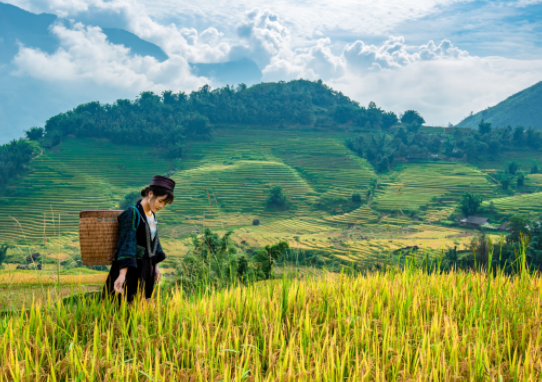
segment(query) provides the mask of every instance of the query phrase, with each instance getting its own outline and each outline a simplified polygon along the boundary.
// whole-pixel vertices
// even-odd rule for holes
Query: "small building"
[[[469,216],[468,218],[461,221],[463,224],[471,226],[478,227],[488,224],[488,218],[478,217],[473,216]]]

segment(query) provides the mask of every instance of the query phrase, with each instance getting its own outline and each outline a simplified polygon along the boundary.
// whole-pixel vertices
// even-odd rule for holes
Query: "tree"
[[[537,163],[535,162],[533,162],[531,169],[531,174],[537,174],[539,173],[539,169]]]
[[[515,161],[510,161],[506,163],[506,171],[508,174],[515,175],[519,169],[521,167],[519,163]]]
[[[421,126],[421,124],[414,122],[413,123],[407,124],[406,127],[407,131],[413,133],[417,133],[419,129]]]
[[[38,140],[42,138],[44,134],[44,129],[39,127],[33,127],[29,129],[31,130],[25,131],[25,135],[26,135],[28,139],[33,140]]]
[[[518,187],[522,187],[524,186],[524,182],[525,178],[523,174],[521,173],[520,173],[517,178],[517,185]]]
[[[397,138],[401,140],[404,145],[408,144],[408,138],[407,134],[403,128],[401,127],[396,131],[395,136],[395,138]]]
[[[538,149],[542,146],[542,137],[539,131],[538,131],[531,127],[529,127],[526,132],[526,136],[525,138],[527,145],[533,149],[537,150]]]
[[[359,192],[356,192],[352,194],[351,199],[353,203],[361,203],[361,196]]]
[[[343,124],[348,122],[353,118],[355,111],[354,107],[353,107],[349,105],[338,105],[335,110],[334,118],[336,122]]]
[[[474,215],[479,211],[483,201],[483,196],[479,195],[475,195],[470,192],[466,192],[463,196],[460,203],[460,208],[464,216],[468,217]]]
[[[238,253],[230,238],[232,231],[228,231],[221,238],[209,228],[205,228],[203,235],[199,236],[194,233],[190,235],[192,239],[192,243],[187,254],[181,258],[176,267],[177,278],[176,282],[182,285],[183,289],[190,294],[210,287],[219,288],[234,284],[238,280],[245,281],[248,270],[248,264],[244,255]]]
[[[195,137],[199,137],[202,139],[209,139],[211,131],[208,125],[208,118],[198,114],[191,117],[187,122],[186,131],[187,136]]]
[[[364,151],[365,145],[364,139],[361,135],[357,137],[352,139],[351,138],[347,138],[345,142],[345,146],[356,153],[359,156],[363,158],[365,150]]]
[[[408,147],[408,156],[412,158],[417,158],[421,156],[421,152],[422,152],[419,146],[417,145],[412,145]]]
[[[26,170],[28,165],[34,156],[38,153],[39,145],[35,142],[22,139],[14,140],[7,144],[0,146],[0,186],[6,184],[10,179],[23,174]]]
[[[523,137],[525,129],[523,126],[516,126],[516,127],[513,132],[513,139],[516,143],[517,144],[522,144],[523,142]]]
[[[382,114],[382,120],[381,124],[383,129],[388,129],[392,126],[398,122],[398,118],[396,114],[394,112],[390,111]]]
[[[518,242],[521,235],[528,235],[530,232],[530,227],[532,223],[528,217],[524,215],[517,214],[510,217],[509,222],[508,229],[510,230],[510,234],[507,237],[507,242],[509,243]]]
[[[511,184],[513,177],[510,175],[506,173],[498,172],[500,173],[495,174],[495,178],[501,185],[503,189],[504,190],[508,190],[510,184]]]
[[[256,252],[254,256],[253,261],[256,263],[258,268],[266,279],[270,279],[273,274],[273,268],[276,261],[280,260],[280,259],[284,253],[289,247],[288,243],[284,241],[280,241],[280,242],[273,245],[267,245],[262,249]]]
[[[123,210],[124,210],[131,206],[134,206],[137,201],[141,198],[141,195],[139,191],[133,191],[125,195],[124,199],[119,203],[119,208]]]
[[[266,204],[271,207],[285,208],[287,204],[286,202],[287,198],[286,194],[283,191],[283,187],[279,185],[275,185],[270,188],[270,190],[269,195],[266,201]]]
[[[428,146],[430,151],[434,153],[438,153],[440,150],[442,144],[441,139],[437,136],[433,136],[429,141]]]
[[[495,158],[499,156],[501,150],[501,146],[500,142],[496,139],[490,139],[487,144],[488,144],[488,149],[490,154]]]
[[[490,213],[493,213],[491,214],[495,213],[496,209],[494,202],[495,201],[490,201],[489,205],[489,209]]]
[[[167,105],[172,105],[176,103],[176,97],[171,90],[166,90],[162,92],[162,95],[163,103]]]
[[[481,135],[489,134],[491,131],[491,123],[486,122],[482,119],[478,126],[478,130]]]
[[[421,125],[426,122],[425,121],[424,119],[417,111],[413,110],[407,110],[403,115],[401,118],[401,122],[404,124],[410,124],[415,123],[419,125]]]

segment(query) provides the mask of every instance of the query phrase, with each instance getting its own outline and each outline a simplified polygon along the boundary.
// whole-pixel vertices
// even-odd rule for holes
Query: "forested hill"
[[[509,97],[505,100],[494,106],[486,109],[470,116],[456,125],[459,127],[464,127],[477,128],[480,122],[483,120],[490,123],[496,127],[517,126],[542,128],[542,81],[524,90]]]
[[[170,157],[178,157],[182,155],[182,148],[185,140],[198,139],[208,139],[211,133],[208,123],[217,124],[245,124],[281,127],[286,124],[313,125],[322,129],[332,128],[338,123],[352,122],[365,127],[388,128],[398,121],[394,112],[385,112],[372,103],[366,108],[342,94],[328,87],[320,81],[314,82],[303,80],[290,81],[292,82],[262,83],[248,88],[242,84],[236,88],[229,86],[212,90],[208,85],[188,95],[182,92],[165,91],[160,95],[145,91],[135,100],[120,99],[112,104],[102,104],[93,102],[81,105],[70,111],[56,115],[46,122],[45,132],[52,145],[58,144],[63,136],[74,135],[81,137],[92,137],[107,138],[116,143],[123,143],[167,148]]]

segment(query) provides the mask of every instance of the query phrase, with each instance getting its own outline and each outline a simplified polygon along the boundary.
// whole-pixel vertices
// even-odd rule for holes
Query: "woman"
[[[115,293],[126,296],[127,301],[131,302],[139,290],[147,299],[152,296],[154,285],[160,281],[161,276],[158,264],[166,258],[159,241],[155,213],[173,202],[175,182],[169,178],[157,175],[153,177],[151,184],[141,191],[142,199],[119,215],[118,219],[119,225],[119,237],[115,257],[101,295],[114,297]]]

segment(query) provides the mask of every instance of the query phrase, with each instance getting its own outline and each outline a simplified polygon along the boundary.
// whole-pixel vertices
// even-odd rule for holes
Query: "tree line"
[[[377,172],[383,172],[388,171],[397,159],[422,159],[434,157],[445,157],[459,159],[470,162],[475,162],[483,156],[497,158],[507,150],[530,148],[534,150],[542,150],[542,132],[530,127],[526,129],[522,126],[498,128],[492,128],[491,124],[482,120],[478,130],[463,128],[450,128],[448,132],[438,133],[419,132],[423,119],[416,111],[411,110],[406,112],[401,119],[401,123],[392,135],[390,130],[371,134],[369,138],[360,134],[346,140],[345,145],[351,150],[371,163]],[[537,164],[533,164],[531,173],[539,172]],[[503,175],[504,183],[513,181],[511,177]],[[512,169],[511,175],[516,175]],[[522,184],[521,178],[518,184]],[[496,180],[500,182],[501,178]]]
[[[0,186],[8,185],[10,180],[26,172],[28,165],[39,151],[38,145],[31,141],[20,139],[18,140],[14,140],[7,144],[0,146]]]
[[[112,104],[102,104],[96,101],[80,105],[72,110],[54,116],[46,121],[44,134],[52,145],[58,144],[64,136],[71,135],[86,137],[108,138],[117,143],[154,146],[167,148],[170,157],[181,157],[184,144],[187,140],[211,139],[211,130],[208,124],[233,124],[272,125],[283,128],[286,124],[314,125],[333,128],[338,123],[353,122],[361,126],[388,128],[397,122],[397,116],[392,112],[385,112],[372,103],[366,108],[339,92],[333,90],[320,81],[295,80],[290,82],[262,83],[248,88],[243,83],[236,87],[230,86],[214,89],[207,85],[190,93],[166,91],[159,95],[149,91],[141,93],[136,100],[119,99]]]

